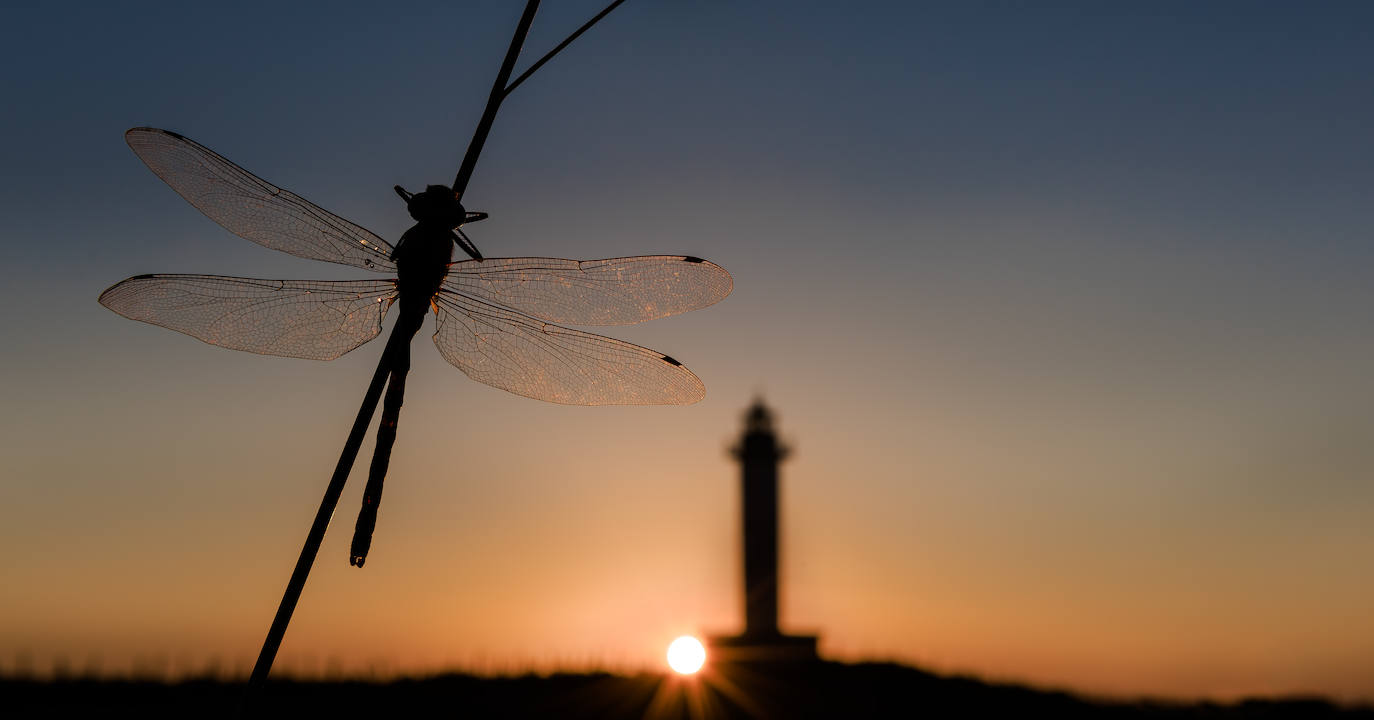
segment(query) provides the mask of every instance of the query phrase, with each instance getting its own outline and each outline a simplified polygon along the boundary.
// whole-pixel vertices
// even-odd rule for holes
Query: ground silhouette
[[[1224,704],[1094,700],[1065,693],[958,677],[945,677],[897,664],[816,662],[767,667],[716,667],[690,678],[659,675],[564,674],[494,678],[453,674],[385,682],[272,680],[263,689],[243,717],[351,717],[598,718],[813,718],[900,717],[949,718],[1028,716],[1058,718],[1303,718],[1374,718],[1374,707],[1343,707],[1319,698],[1263,699]],[[66,679],[57,681],[7,679],[0,682],[7,717],[45,717],[136,716],[146,718],[234,718],[243,696],[243,683],[206,680],[155,682]]]

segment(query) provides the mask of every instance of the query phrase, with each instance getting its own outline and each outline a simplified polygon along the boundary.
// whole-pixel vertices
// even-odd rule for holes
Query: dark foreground
[[[242,717],[346,717],[601,718],[737,718],[968,717],[1031,716],[1055,718],[1368,718],[1374,720],[1374,707],[1342,708],[1319,699],[1275,699],[1226,704],[1127,703],[1089,700],[1062,693],[937,676],[912,668],[888,664],[818,663],[780,668],[723,668],[687,678],[657,676],[565,675],[494,678],[453,675],[380,682],[273,681],[255,697]],[[0,679],[0,704],[6,717],[89,717],[202,718],[235,717],[243,697],[243,684],[217,681],[149,682],[69,680],[45,682]]]

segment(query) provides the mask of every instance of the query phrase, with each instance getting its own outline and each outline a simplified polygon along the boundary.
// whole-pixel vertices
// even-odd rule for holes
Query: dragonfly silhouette
[[[702,382],[671,356],[614,339],[563,327],[553,323],[600,326],[630,324],[713,305],[731,291],[731,277],[718,265],[690,256],[647,256],[585,261],[545,258],[483,258],[459,227],[470,217],[447,186],[433,186],[415,195],[398,188],[416,222],[395,247],[369,231],[253,175],[205,147],[175,132],[141,127],[127,131],[126,140],[141,159],[188,202],[233,233],[260,244],[298,256],[397,274],[396,278],[372,280],[297,281],[180,274],[140,275],[120,282],[102,293],[98,302],[126,317],[166,327],[218,346],[270,355],[329,361],[379,336],[387,310],[399,303],[389,361],[389,381],[374,460],[349,559],[361,568],[367,555],[403,397],[411,341],[432,309],[438,321],[434,341],[443,357],[475,380],[527,397],[571,405],[695,403],[705,395]],[[450,263],[453,246],[459,246],[473,259]]]
[[[265,678],[382,391],[387,387],[376,445],[349,555],[350,563],[362,568],[369,550],[404,395],[410,343],[431,311],[437,316],[434,341],[443,357],[475,380],[526,397],[572,405],[693,403],[705,396],[702,382],[673,357],[626,342],[558,325],[611,326],[641,322],[708,306],[730,294],[733,280],[723,268],[697,257],[660,255],[583,261],[549,258],[484,258],[460,227],[487,217],[464,209],[461,198],[501,100],[546,61],[624,0],[617,0],[509,84],[509,78],[539,1],[529,0],[453,187],[434,185],[417,194],[395,187],[416,222],[393,246],[375,234],[254,175],[193,140],[167,130],[139,127],[127,131],[125,140],[153,172],[196,208],[230,231],[255,243],[298,256],[397,275],[390,279],[324,281],[270,280],[191,274],[137,275],[102,292],[98,302],[123,316],[173,329],[217,346],[270,355],[327,360],[341,356],[378,336],[389,308],[400,305],[396,321],[252,676],[255,683]],[[471,258],[453,263],[455,245]]]

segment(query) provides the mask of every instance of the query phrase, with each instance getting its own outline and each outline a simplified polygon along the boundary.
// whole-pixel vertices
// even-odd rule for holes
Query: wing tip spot
[[[704,259],[699,257],[693,256],[685,256],[682,258],[684,262],[693,263],[705,263]]]
[[[662,358],[664,361],[674,366],[681,367],[683,364],[671,356],[663,355]]]

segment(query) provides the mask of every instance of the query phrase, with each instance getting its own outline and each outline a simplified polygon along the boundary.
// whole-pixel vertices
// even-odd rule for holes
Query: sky
[[[1364,3],[979,3],[659,2],[630,0],[519,88],[504,104],[463,202],[492,216],[468,233],[487,255],[597,258],[672,252],[706,257],[732,272],[735,292],[715,307],[608,333],[673,355],[705,381],[708,396],[692,407],[565,407],[528,400],[470,381],[418,338],[384,502],[366,569],[347,566],[349,533],[365,475],[355,471],[283,644],[277,667],[307,675],[659,667],[672,637],[739,630],[738,469],[727,453],[755,396],[766,398],[793,453],[783,467],[782,627],[821,635],[821,654],[841,660],[892,659],[932,669],[1122,697],[1218,698],[1307,692],[1374,702],[1374,444],[1373,335],[1374,202],[1374,7]],[[124,129],[146,124],[184,133],[264,178],[393,240],[410,224],[390,186],[447,182],[454,174],[520,10],[515,1],[455,5],[7,3],[0,13],[0,227],[8,257],[1,265],[0,422],[0,671],[244,672],[251,666],[382,347],[374,342],[330,363],[236,353],[120,317],[95,303],[101,290],[136,273],[193,272],[272,278],[355,279],[368,272],[277,254],[227,233],[171,192],[123,144]],[[601,8],[597,2],[546,2],[527,43],[526,64]]]

